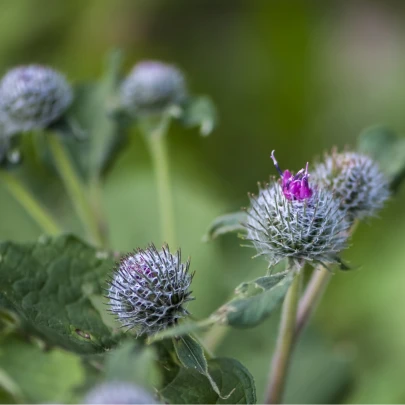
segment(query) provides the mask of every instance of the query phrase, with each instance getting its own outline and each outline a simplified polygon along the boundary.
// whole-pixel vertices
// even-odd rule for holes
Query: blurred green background
[[[99,77],[107,52],[116,46],[125,49],[127,70],[140,59],[159,59],[176,64],[186,72],[191,92],[211,94],[220,112],[221,126],[207,139],[199,137],[196,131],[187,131],[174,124],[170,134],[170,152],[179,240],[184,254],[192,256],[192,268],[197,271],[193,287],[197,299],[190,308],[196,317],[206,316],[220,305],[240,282],[262,274],[267,270],[265,261],[249,259],[254,251],[239,246],[240,241],[232,236],[207,244],[201,244],[201,238],[211,220],[217,215],[236,210],[248,203],[246,192],[256,190],[256,183],[276,173],[269,156],[274,148],[281,166],[295,170],[333,146],[355,145],[359,131],[372,124],[385,123],[399,131],[405,131],[403,108],[405,101],[405,7],[399,2],[344,1],[307,2],[303,1],[181,0],[1,0],[0,5],[0,70],[2,74],[15,65],[34,62],[51,65],[65,73],[72,82]],[[405,401],[405,317],[402,309],[405,305],[405,212],[405,190],[400,190],[376,219],[360,226],[345,257],[359,270],[336,274],[310,328],[294,355],[286,400],[290,402],[399,403]],[[107,178],[104,197],[114,248],[124,251],[151,242],[160,243],[156,195],[150,161],[142,138],[134,130],[130,146],[121,155]],[[221,355],[236,357],[246,365],[255,377],[261,402],[279,319],[275,316],[258,328],[231,332],[217,352]],[[30,157],[23,171],[38,194],[62,219],[68,231],[81,232],[57,177]],[[26,241],[35,240],[41,232],[0,185],[0,239]]]

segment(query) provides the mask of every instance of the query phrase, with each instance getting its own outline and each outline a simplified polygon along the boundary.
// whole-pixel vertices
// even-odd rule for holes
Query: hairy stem
[[[85,228],[87,233],[96,244],[102,246],[104,243],[101,233],[99,231],[97,222],[94,211],[89,202],[85,189],[85,187],[78,175],[68,154],[58,136],[51,134],[48,138],[51,152],[58,172],[62,180],[67,193],[77,214]]]
[[[142,129],[146,139],[152,160],[155,174],[158,197],[159,209],[161,221],[161,231],[163,240],[170,245],[176,245],[174,218],[174,209],[170,177],[169,162],[166,136],[168,129],[169,121],[169,117],[163,117],[159,125],[143,125]]]
[[[281,402],[286,380],[288,368],[293,348],[296,317],[301,285],[302,273],[302,267],[297,272],[284,300],[281,317],[280,328],[275,351],[272,359],[270,375],[265,401],[266,404],[277,404]]]
[[[3,170],[0,170],[0,182],[7,188],[9,192],[20,204],[42,229],[46,233],[50,235],[56,235],[63,232],[51,215],[33,195],[28,190],[20,180],[11,174]]]

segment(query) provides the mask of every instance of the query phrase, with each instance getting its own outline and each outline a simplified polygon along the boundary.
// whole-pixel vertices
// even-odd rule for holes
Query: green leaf
[[[76,355],[60,349],[55,349],[44,351],[34,344],[30,344],[14,336],[9,336],[0,340],[0,386],[17,400],[30,403],[62,403],[71,402],[73,398],[73,390],[84,382],[85,373],[80,358]]]
[[[271,276],[262,277],[249,283],[245,283],[237,289],[237,297],[233,299],[218,310],[217,315],[222,318],[222,321],[232,326],[240,328],[247,328],[255,326],[259,324],[275,310],[286,294],[294,276],[294,272],[290,272],[286,275],[278,274]]]
[[[388,177],[391,184],[391,188],[395,191],[397,190],[405,176],[405,137],[399,135],[392,130],[383,126],[374,126],[363,131],[360,135],[358,143],[358,148],[360,152],[367,154],[379,162],[381,168]]]
[[[180,336],[201,330],[214,324],[217,320],[214,318],[209,318],[197,322],[189,321],[179,324],[173,327],[167,329],[154,335],[149,339],[149,344],[159,340],[171,337],[176,337]]]
[[[176,404],[192,403],[195,404],[213,404],[217,403],[224,404],[252,404],[256,403],[256,393],[254,379],[247,369],[235,359],[221,358],[208,360],[208,369],[213,379],[217,382],[221,392],[232,392],[228,399],[221,399],[218,395],[212,388],[206,378],[196,370],[181,368],[176,376],[160,393],[165,402]]]
[[[221,235],[233,232],[241,231],[245,231],[247,229],[241,224],[247,221],[247,216],[246,212],[241,211],[223,215],[216,218],[210,225],[206,233],[203,237],[203,241],[206,242],[210,241],[216,238]]]
[[[111,380],[128,381],[143,386],[152,388],[160,385],[161,376],[156,363],[157,357],[156,350],[152,347],[148,347],[142,346],[133,341],[126,341],[118,348],[107,354],[105,366],[105,376],[107,380]]]
[[[201,136],[206,136],[210,134],[218,124],[218,114],[214,104],[210,98],[206,96],[199,96],[191,99],[186,105],[181,119],[184,125],[188,127],[199,127]]]
[[[187,336],[182,336],[173,340],[174,346],[177,356],[180,361],[182,365],[188,369],[192,369],[197,371],[202,374],[207,378],[210,383],[212,388],[215,392],[220,398],[225,399],[229,397],[232,391],[224,396],[221,393],[217,385],[211,376],[208,370],[208,366],[207,361],[204,354],[204,350],[202,346],[193,338],[189,335],[185,335]]]
[[[105,325],[98,310],[93,305],[90,296],[102,293],[101,286],[114,265],[113,258],[98,251],[72,236],[62,236],[54,238],[42,237],[35,243],[19,244],[11,242],[0,243],[0,306],[17,314],[26,332],[41,337],[48,346],[57,345],[79,353],[90,353],[101,352],[110,348],[117,342],[113,334],[113,330]]]

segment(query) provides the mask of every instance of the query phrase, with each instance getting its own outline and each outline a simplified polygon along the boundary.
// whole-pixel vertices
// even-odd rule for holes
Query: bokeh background
[[[251,260],[252,250],[240,247],[240,240],[231,235],[205,245],[201,238],[211,220],[218,215],[237,210],[248,203],[247,191],[256,191],[256,183],[276,173],[268,155],[275,148],[281,167],[295,170],[333,146],[355,145],[360,130],[373,124],[384,123],[401,132],[405,130],[404,112],[405,98],[405,9],[401,2],[363,1],[318,1],[212,0],[1,0],[0,5],[0,74],[15,65],[34,62],[51,65],[65,73],[73,83],[101,75],[106,54],[115,47],[124,49],[126,71],[140,59],[159,59],[176,64],[186,72],[191,92],[211,95],[220,112],[220,127],[208,138],[201,138],[196,131],[187,131],[173,124],[170,134],[170,152],[178,236],[184,254],[192,256],[192,266],[197,272],[193,287],[196,300],[190,308],[196,317],[203,317],[222,304],[240,282],[264,274],[267,264],[259,259]],[[380,216],[359,227],[345,256],[358,270],[347,273],[336,273],[310,327],[294,354],[286,401],[300,403],[405,403],[405,293],[405,211],[405,192],[403,188],[389,203]],[[141,136],[133,130],[129,147],[121,154],[106,180],[104,199],[114,247],[123,251],[152,242],[160,243],[156,194],[150,160]],[[219,347],[218,354],[237,357],[255,376],[260,402],[277,330],[278,314],[252,330],[233,330]],[[31,158],[27,163],[25,177],[37,194],[62,220],[69,231],[80,233],[80,227],[55,174]],[[0,185],[0,240],[33,241],[42,233]]]

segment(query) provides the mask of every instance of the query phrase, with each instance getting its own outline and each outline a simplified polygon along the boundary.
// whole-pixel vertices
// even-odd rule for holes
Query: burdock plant
[[[324,161],[297,171],[281,170],[273,152],[271,157],[280,176],[260,186],[258,194],[249,196],[249,207],[244,211],[218,218],[210,229],[209,237],[236,230],[268,265],[261,277],[240,284],[231,298],[205,319],[197,320],[189,313],[188,302],[192,301],[190,259],[182,260],[176,241],[174,199],[169,173],[168,133],[172,123],[186,127],[198,126],[201,135],[209,135],[216,123],[215,108],[206,96],[193,96],[181,70],[173,65],[158,61],[140,61],[125,77],[120,70],[119,57],[115,53],[103,78],[95,82],[71,86],[63,74],[47,66],[29,65],[11,69],[0,82],[0,180],[46,233],[33,243],[0,243],[0,325],[1,361],[0,396],[12,402],[75,402],[84,396],[85,403],[154,403],[155,395],[161,403],[256,403],[255,381],[247,369],[235,359],[215,357],[215,345],[223,336],[223,325],[244,329],[260,324],[283,302],[280,327],[265,402],[280,403],[293,346],[335,268],[348,269],[340,258],[356,222],[375,215],[388,198],[390,186],[382,167],[370,156],[354,151],[327,155]],[[149,149],[155,171],[162,243],[122,254],[117,239],[109,240],[108,221],[101,207],[103,180],[127,140],[131,125],[141,132]],[[16,158],[15,148],[25,136],[40,136],[44,167],[56,169],[83,227],[85,242],[65,232],[41,200],[21,182],[20,173],[10,171],[25,162]],[[28,353],[32,361],[19,373],[10,362],[21,353]],[[390,167],[390,177],[398,182],[405,170],[401,161],[397,172]],[[68,123],[76,122],[85,136],[78,140]],[[301,288],[306,267],[312,275],[303,294]],[[32,380],[38,385],[34,391],[26,385]],[[131,241],[131,246],[140,246],[145,241]],[[63,383],[63,390],[48,390]],[[140,225],[132,224],[132,214],[128,219],[128,227]],[[54,364],[60,360],[63,367],[57,369]],[[203,337],[199,332],[211,328]]]

